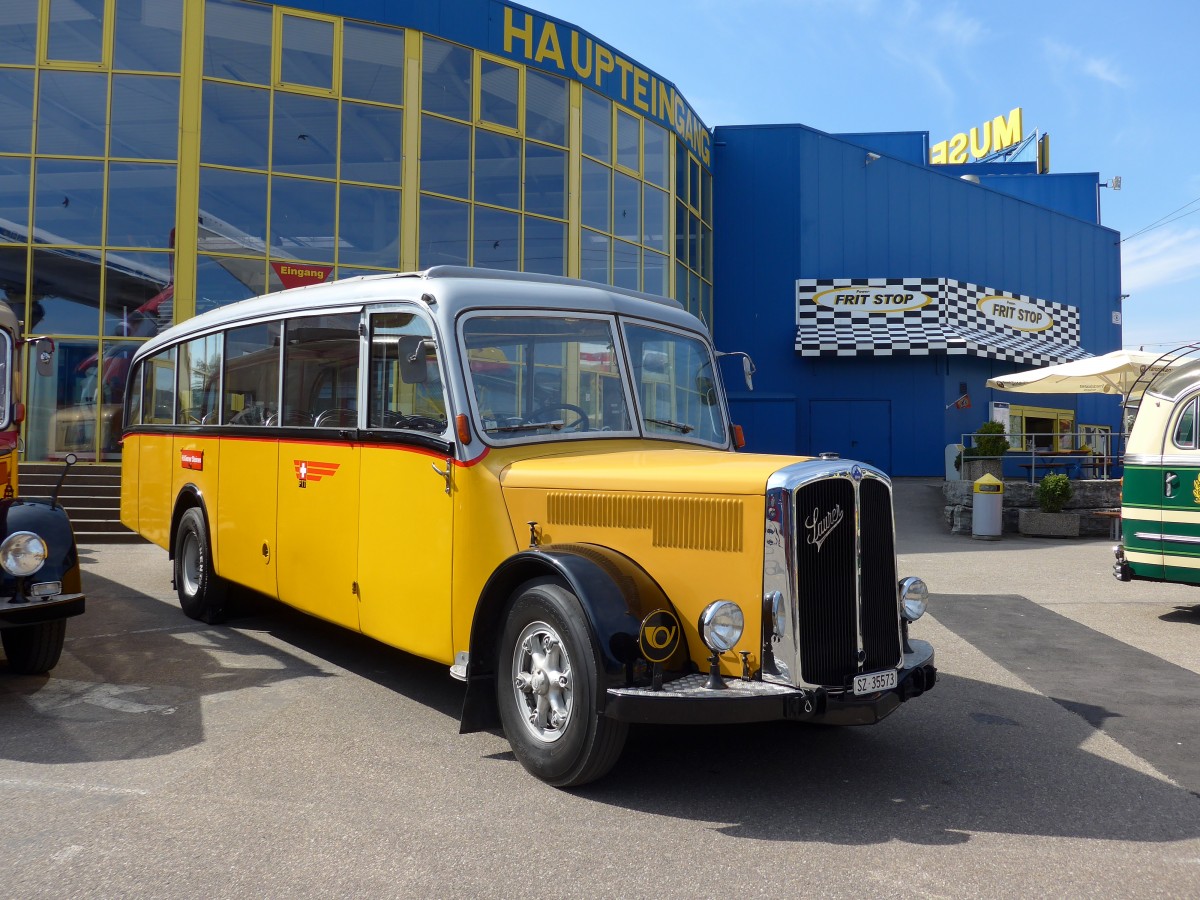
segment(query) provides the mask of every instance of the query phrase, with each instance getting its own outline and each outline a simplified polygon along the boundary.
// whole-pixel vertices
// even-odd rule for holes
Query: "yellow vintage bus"
[[[897,579],[890,480],[874,467],[845,460],[739,454],[708,329],[673,300],[562,278],[440,266],[422,273],[362,277],[267,295],[201,315],[148,341],[133,360],[124,416],[122,521],[169,551],[181,608],[190,617],[215,624],[229,613],[230,585],[241,586],[442,664],[466,685],[461,730],[501,726],[523,766],[552,785],[577,785],[602,776],[617,760],[630,722],[745,722],[785,718],[837,724],[871,724],[935,684],[934,649],[907,634],[925,608],[927,592],[919,578]]]

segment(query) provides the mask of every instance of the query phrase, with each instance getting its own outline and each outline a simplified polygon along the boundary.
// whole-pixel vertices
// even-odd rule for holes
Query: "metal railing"
[[[1009,469],[1015,466],[1027,472],[1031,484],[1048,474],[1062,473],[1074,478],[1110,479],[1121,476],[1125,435],[1117,433],[1078,432],[1027,432],[1005,435],[1010,442],[1010,449],[1001,456],[988,456],[964,453],[961,458],[963,464],[972,459],[998,459],[1004,468]],[[999,437],[999,435],[981,435],[972,432],[960,434],[960,447],[975,449],[979,438]],[[959,469],[961,478],[963,471],[961,464]]]

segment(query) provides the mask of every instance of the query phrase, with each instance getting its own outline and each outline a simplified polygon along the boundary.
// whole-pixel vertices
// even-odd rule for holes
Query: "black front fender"
[[[42,500],[9,499],[0,501],[0,540],[18,531],[28,531],[38,534],[47,544],[48,556],[44,566],[29,580],[36,581],[62,581],[64,592],[80,592],[79,560],[72,526],[66,511],[61,507]],[[0,570],[0,593],[11,595],[17,587],[15,577]]]
[[[606,547],[588,544],[549,545],[520,552],[506,560],[492,574],[482,592],[473,621],[467,670],[467,689],[460,728],[465,733],[490,727],[498,721],[495,706],[495,690],[497,643],[508,608],[521,585],[538,578],[551,578],[567,586],[580,602],[586,622],[601,657],[601,680],[597,702],[603,710],[607,688],[625,683],[627,668],[638,660],[638,635],[642,618],[656,608],[672,608],[660,586],[631,559]]]

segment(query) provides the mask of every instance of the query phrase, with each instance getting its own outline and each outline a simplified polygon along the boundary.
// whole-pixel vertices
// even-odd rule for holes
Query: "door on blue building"
[[[837,452],[840,456],[872,464],[888,472],[892,466],[890,400],[810,400],[809,407],[810,414],[809,431],[812,445],[805,451],[814,455],[828,451]]]

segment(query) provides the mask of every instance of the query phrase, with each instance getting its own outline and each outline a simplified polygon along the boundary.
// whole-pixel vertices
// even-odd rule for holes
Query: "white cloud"
[[[938,35],[960,47],[977,44],[987,36],[987,29],[980,20],[959,14],[956,8],[943,11],[933,19],[932,24],[935,31]]]
[[[1073,71],[1121,88],[1128,87],[1129,81],[1127,76],[1112,60],[1087,55],[1076,47],[1063,43],[1052,38],[1045,38],[1042,43],[1045,54],[1049,61],[1056,64],[1065,70]]]
[[[1112,63],[1108,60],[1097,58],[1089,58],[1084,61],[1083,71],[1087,74],[1118,87],[1126,87],[1128,82],[1126,76]]]
[[[1187,228],[1160,228],[1122,244],[1122,280],[1124,291],[1132,294],[1167,285],[1177,284],[1200,276],[1200,227]]]

